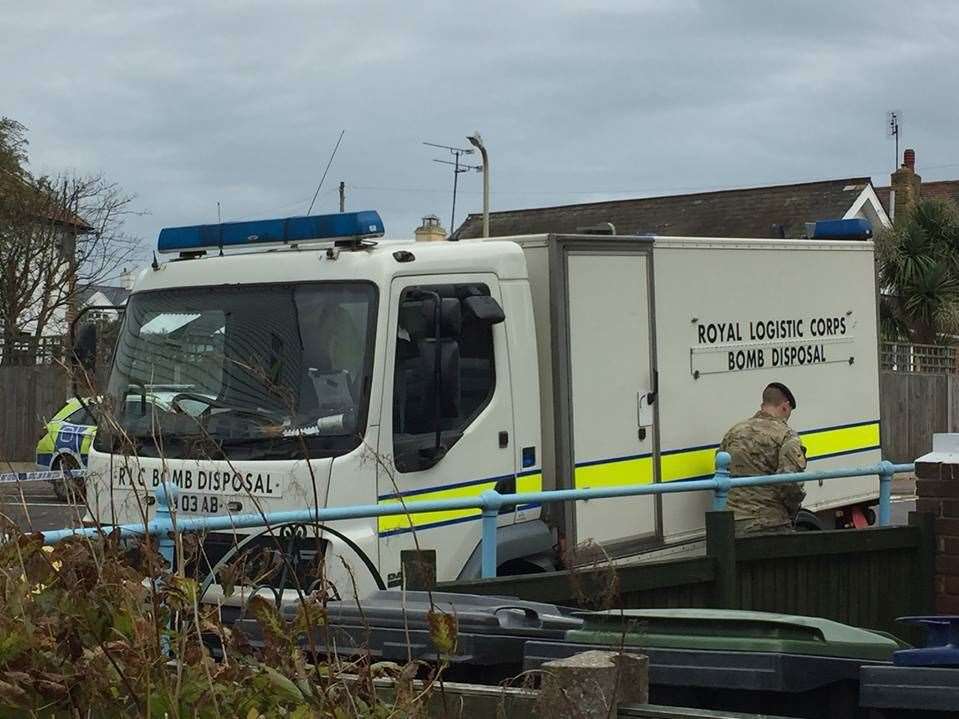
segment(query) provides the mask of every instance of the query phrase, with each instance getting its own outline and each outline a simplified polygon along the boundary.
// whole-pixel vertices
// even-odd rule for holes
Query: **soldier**
[[[806,468],[805,450],[796,432],[786,424],[797,403],[792,393],[783,383],[773,382],[764,389],[760,410],[754,416],[733,426],[723,439],[719,449],[731,454],[730,475],[738,477],[800,472]],[[789,531],[805,496],[801,484],[792,483],[757,487],[741,487],[730,490],[727,507],[735,513],[737,534],[760,531]]]

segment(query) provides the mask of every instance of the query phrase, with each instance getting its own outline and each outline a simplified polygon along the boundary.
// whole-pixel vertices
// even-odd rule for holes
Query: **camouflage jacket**
[[[733,426],[723,439],[719,449],[731,454],[730,474],[736,477],[798,472],[804,471],[806,466],[804,451],[798,435],[783,420],[759,411],[752,417]],[[790,525],[805,496],[801,484],[786,484],[762,487],[742,487],[730,491],[727,507],[734,511],[737,522],[748,519],[752,529],[780,527]]]

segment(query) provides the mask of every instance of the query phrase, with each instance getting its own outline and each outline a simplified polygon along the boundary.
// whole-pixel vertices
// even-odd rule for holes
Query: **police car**
[[[36,462],[40,470],[76,470],[85,468],[88,456],[96,430],[95,421],[89,411],[79,399],[73,397],[46,425],[46,432],[37,444]],[[57,498],[64,501],[68,499],[82,500],[84,485],[82,479],[74,479],[69,489],[64,480],[51,480]]]

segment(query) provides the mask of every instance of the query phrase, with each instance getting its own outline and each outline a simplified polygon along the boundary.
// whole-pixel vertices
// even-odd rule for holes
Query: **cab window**
[[[486,284],[427,285],[406,288],[399,299],[393,393],[393,437],[394,463],[400,472],[421,470],[433,465],[456,443],[464,431],[489,403],[495,390],[496,380],[492,326],[488,317],[478,316],[474,309],[477,301],[468,298],[485,298],[484,302],[493,302]]]

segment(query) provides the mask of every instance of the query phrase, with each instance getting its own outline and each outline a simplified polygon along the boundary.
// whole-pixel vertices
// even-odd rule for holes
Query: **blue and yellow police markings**
[[[72,423],[67,420],[78,415],[86,415],[79,400],[72,399],[46,424],[46,432],[37,444],[36,455],[36,464],[48,468],[58,456],[70,455],[85,465],[96,431],[96,426]]]
[[[478,519],[481,513],[479,509],[462,509],[378,517],[378,532],[380,536],[388,536],[405,533],[414,529],[425,529],[449,525]],[[494,489],[498,482],[513,476],[491,478],[411,492],[402,494],[402,501],[409,507],[417,502],[445,500],[477,497],[485,491]],[[542,470],[529,470],[515,477],[517,493],[542,491]],[[378,505],[401,504],[400,496],[395,494],[381,496],[378,500]]]

